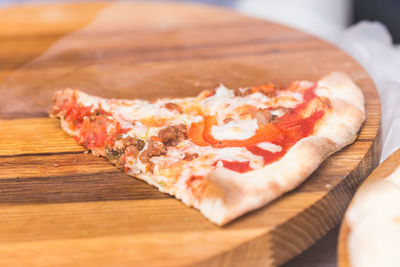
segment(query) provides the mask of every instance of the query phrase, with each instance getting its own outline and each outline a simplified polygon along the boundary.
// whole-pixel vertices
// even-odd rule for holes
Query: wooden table
[[[380,147],[379,139],[380,103],[373,83],[365,71],[350,57],[335,47],[305,33],[276,24],[240,15],[224,9],[193,4],[151,3],[83,3],[19,6],[0,10],[0,91],[2,98],[0,112],[0,265],[114,265],[175,266],[179,265],[220,266],[279,265],[304,250],[340,222],[344,211],[356,188],[378,163]],[[222,83],[231,88],[243,87],[270,81],[286,86],[294,79],[316,80],[331,71],[346,71],[363,90],[366,98],[367,119],[356,142],[327,159],[315,173],[297,189],[265,207],[249,214],[222,228],[211,224],[196,211],[140,181],[127,176],[102,159],[88,154],[60,129],[58,120],[47,118],[46,110],[55,89],[72,87],[105,97],[144,98],[191,96]]]

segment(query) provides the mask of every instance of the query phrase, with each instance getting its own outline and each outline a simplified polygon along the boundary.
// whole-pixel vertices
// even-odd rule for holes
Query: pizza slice
[[[222,225],[249,211],[260,207],[299,185],[315,170],[326,157],[354,141],[365,118],[364,99],[361,91],[345,73],[333,73],[316,82],[296,81],[285,89],[269,84],[234,90],[228,89],[222,85],[214,90],[203,91],[196,97],[161,99],[155,101],[106,99],[89,95],[80,91],[69,89],[55,92],[53,105],[49,111],[50,115],[61,119],[62,128],[95,155],[107,157],[112,163],[124,170],[127,174],[138,178],[198,209],[212,222]]]

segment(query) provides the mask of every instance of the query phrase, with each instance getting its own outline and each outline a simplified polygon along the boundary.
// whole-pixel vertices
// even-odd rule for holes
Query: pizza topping
[[[197,153],[190,153],[186,152],[184,155],[183,160],[190,161],[198,157],[200,155]]]
[[[222,162],[223,167],[240,173],[244,173],[249,171],[253,169],[250,167],[250,163],[249,161],[241,162],[237,161],[233,161],[221,160],[222,161],[218,161],[218,162]],[[216,163],[213,164],[217,165],[217,161]]]
[[[251,88],[238,88],[240,89],[235,89],[234,92],[235,96],[243,97],[248,95],[252,94]]]
[[[216,91],[216,89],[212,90],[205,90],[201,92],[198,96],[199,99],[202,99],[215,95]]]
[[[273,121],[274,117],[271,112],[267,109],[257,109],[252,115],[254,119],[256,119],[259,124],[266,125],[271,122]]]
[[[263,149],[256,145],[252,145],[247,147],[248,150],[255,155],[261,156],[262,157],[264,161],[264,165],[269,164],[277,160],[283,156],[286,152],[287,147],[285,147],[278,152],[272,152],[268,150]]]
[[[158,141],[153,140],[149,140],[148,144],[147,142],[147,147],[139,156],[140,160],[145,163],[150,163],[150,158],[157,156],[165,155],[167,152],[166,148],[164,144]]]
[[[232,140],[212,140],[210,132],[209,127],[205,127],[203,135],[205,140],[210,143],[213,147],[217,148],[232,147],[245,147],[249,145],[255,144],[263,141],[268,140],[272,142],[282,140],[282,134],[279,130],[275,125],[270,123],[266,125],[259,125],[254,135],[247,139],[241,140],[236,139]]]
[[[234,120],[232,119],[234,118],[227,117],[229,118],[225,118],[223,121],[223,123],[227,124],[228,123]]]
[[[269,84],[265,84],[248,88],[244,88],[236,89],[234,91],[235,96],[243,97],[246,96],[256,93],[260,93],[270,98],[274,97],[276,95],[277,89],[274,84],[270,83]]]
[[[258,147],[264,150],[267,150],[273,153],[281,152],[282,151],[282,147],[269,142],[262,142],[257,144]]]
[[[145,144],[146,143],[142,140],[134,137],[129,136],[124,137],[120,134],[118,134],[116,138],[117,139],[114,145],[114,149],[117,150],[122,151],[126,148],[132,146],[134,146],[138,151],[142,150]]]
[[[316,122],[323,116],[325,107],[329,107],[329,103],[326,104],[323,99],[316,96],[314,92],[314,86],[303,91],[304,102],[291,109],[280,107],[276,109],[270,110],[263,108],[258,109],[252,115],[254,120],[229,120],[225,125],[219,125],[216,116],[205,116],[203,122],[199,122],[191,125],[188,136],[191,141],[197,145],[202,146],[210,145],[215,148],[240,147],[245,147],[255,155],[260,156],[264,159],[264,165],[275,161],[282,157],[290,147],[303,138],[312,134]]]
[[[142,140],[134,137],[128,136],[124,137],[123,138],[121,134],[118,134],[116,138],[117,139],[114,145],[114,151],[118,151],[120,153],[125,153],[126,156],[131,156],[136,157],[143,148],[145,144],[146,143]]]
[[[84,145],[86,148],[91,149],[104,147],[107,139],[107,131],[108,119],[103,116],[99,116],[92,119],[89,117],[84,117],[83,122],[80,129],[79,143]]]
[[[230,104],[228,104],[233,98],[234,100],[234,95],[233,91],[226,88],[225,86],[221,85],[221,86],[217,88],[214,95],[208,97],[201,100],[201,105],[203,108],[203,112],[204,114],[213,115],[225,108]]]
[[[175,146],[180,142],[186,139],[187,139],[187,129],[186,125],[182,124],[178,124],[180,125],[173,126],[169,126],[163,129],[158,133],[158,137],[164,145],[169,146]]]
[[[188,138],[195,144],[199,146],[209,146],[210,144],[204,138],[204,134],[203,136],[205,126],[204,119],[203,121],[197,122],[192,123],[189,129],[188,134]]]
[[[201,184],[204,179],[204,176],[196,175],[192,175],[186,180],[185,185],[186,183],[186,188],[190,188],[190,191],[191,189],[193,195],[198,198],[199,197],[201,196],[200,187]]]
[[[257,86],[253,86],[251,89],[251,92],[254,93],[259,92],[265,95],[270,98],[274,97],[276,95],[277,89],[274,84],[270,83],[268,84],[261,85]]]
[[[135,146],[139,151],[142,150],[145,144],[145,142],[143,140],[129,136],[123,139],[124,142],[127,147],[131,146]]]
[[[80,127],[83,122],[85,117],[89,117],[91,114],[92,106],[84,106],[77,103],[75,95],[74,95],[66,100],[65,100],[62,112],[64,113],[64,119],[69,122],[72,129],[75,129]]]
[[[257,120],[253,119],[251,120],[246,120],[230,121],[223,125],[213,125],[211,128],[211,133],[213,138],[217,140],[243,140],[248,139],[253,136],[254,136],[258,127]]]
[[[179,113],[183,113],[183,112],[180,106],[175,103],[169,102],[165,104],[165,106],[167,109],[171,111],[175,110],[179,112]]]
[[[118,166],[123,166],[123,162],[121,162],[121,158],[122,152],[120,151],[113,150],[106,146],[105,151],[105,156],[114,164]]]
[[[277,108],[271,109],[270,111],[273,117],[273,120],[275,120],[279,117],[280,117],[289,112],[290,112],[290,110],[292,109],[283,107],[279,107]]]
[[[129,145],[131,146],[127,146],[125,150],[125,154],[128,156],[130,156],[137,157],[139,153],[139,149],[135,146],[133,145]]]
[[[295,112],[296,113],[286,114],[276,125],[276,126],[282,134],[280,140],[276,140],[273,142],[281,147],[281,150],[277,152],[273,152],[269,150],[266,150],[258,145],[253,145],[247,146],[247,149],[256,155],[262,156],[264,160],[264,164],[268,164],[273,162],[277,160],[283,156],[288,150],[291,147],[296,143],[303,138],[308,136],[312,134],[315,124],[324,114],[324,110],[320,110],[315,112],[307,118],[299,118],[299,114]]]
[[[105,155],[115,162],[122,160],[138,163],[134,159],[138,158],[143,166],[139,168],[142,172],[161,162],[165,162],[165,168],[176,161],[182,160],[194,162],[191,168],[207,161],[214,162],[234,171],[243,172],[260,168],[282,157],[288,149],[301,139],[311,134],[315,123],[323,114],[325,108],[329,106],[329,101],[316,96],[313,87],[303,88],[304,84],[295,83],[290,86],[296,91],[278,90],[272,83],[234,91],[221,86],[215,90],[204,93],[197,98],[187,98],[173,101],[166,99],[150,103],[146,101],[135,101],[127,102],[122,105],[116,100],[107,103],[107,112],[101,108],[103,101],[97,103],[87,102],[92,106],[84,106],[73,97],[63,100],[62,112],[67,120],[76,119],[80,134],[80,143],[98,154]],[[242,151],[225,152],[236,148]],[[141,139],[132,136],[139,134]],[[174,155],[172,148],[177,150]],[[132,130],[127,134],[128,128]],[[189,130],[186,125],[190,125]]]

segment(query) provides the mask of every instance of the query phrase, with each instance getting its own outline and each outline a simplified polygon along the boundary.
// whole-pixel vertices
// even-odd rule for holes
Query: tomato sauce
[[[108,119],[103,116],[98,116],[93,119],[91,119],[88,117],[84,120],[80,128],[79,143],[85,146],[90,149],[97,147],[102,147],[105,145],[107,138],[107,129]]]
[[[79,105],[79,104],[76,99],[75,94],[65,105],[63,108],[65,113],[64,117],[66,121],[70,122],[70,127],[74,130],[82,125],[84,117],[86,116],[90,116],[91,112],[92,106],[87,107]]]
[[[220,160],[225,168],[241,173],[244,173],[249,171],[253,169],[250,166],[250,162],[248,161],[245,162],[233,161]],[[217,161],[215,164],[216,165]]]
[[[69,122],[69,127],[73,130],[79,129],[80,135],[75,137],[76,141],[80,144],[90,149],[98,148],[102,151],[107,143],[113,146],[116,140],[116,135],[126,133],[131,129],[125,129],[121,127],[119,122],[114,121],[107,118],[110,114],[102,109],[101,107],[92,111],[93,106],[83,106],[78,103],[74,94],[63,107],[65,120]],[[111,133],[106,132],[110,124],[114,124],[112,128],[115,130]]]
[[[186,187],[191,189],[193,195],[199,198],[201,197],[200,193],[201,194],[199,186],[204,179],[204,176],[199,176],[193,175],[189,177],[190,178],[186,180]]]
[[[224,140],[218,141],[213,138],[210,130],[216,119],[205,116],[203,127],[197,127],[197,129],[189,129],[190,134],[191,130],[196,133],[188,136],[196,144],[203,146],[207,144],[217,148],[244,146],[251,152],[256,155],[263,157],[265,165],[276,161],[286,154],[289,149],[300,140],[312,134],[314,129],[315,123],[324,116],[325,111],[321,109],[314,110],[312,114],[305,118],[301,116],[301,112],[308,107],[309,103],[318,96],[314,93],[315,85],[305,90],[303,97],[304,102],[300,104],[283,116],[278,121],[259,128],[254,136],[246,140]],[[252,170],[248,162],[226,161],[221,160],[225,168],[242,173]],[[282,147],[281,151],[275,153],[262,149],[256,145],[261,142],[269,142]],[[196,132],[196,130],[201,130],[201,133]],[[197,138],[191,138],[192,136]]]
[[[315,112],[310,116],[304,119],[298,119],[292,122],[290,126],[287,125],[289,121],[282,120],[282,125],[286,125],[286,128],[281,128],[284,138],[280,141],[274,143],[282,147],[281,151],[273,153],[267,150],[262,149],[256,145],[247,146],[246,148],[251,152],[256,155],[262,156],[264,160],[264,165],[269,164],[279,159],[295,144],[302,139],[312,134],[314,127],[315,123],[324,115],[324,110],[319,111]]]

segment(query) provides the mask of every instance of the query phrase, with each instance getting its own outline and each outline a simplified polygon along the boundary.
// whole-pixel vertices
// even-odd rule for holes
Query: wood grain
[[[53,4],[16,7],[0,10],[0,23],[7,26],[0,29],[0,92],[2,96],[0,117],[0,265],[51,266],[58,265],[107,266],[114,265],[179,266],[277,266],[303,251],[339,223],[346,207],[357,187],[377,164],[380,152],[380,102],[373,83],[367,74],[355,61],[332,45],[294,29],[237,14],[221,8],[185,3],[89,3],[85,4]],[[295,79],[317,80],[330,71],[346,71],[363,90],[366,100],[367,119],[356,142],[328,158],[309,179],[298,188],[263,208],[250,213],[222,228],[213,225],[195,210],[143,183],[122,173],[104,159],[88,154],[62,131],[57,120],[47,118],[46,110],[56,89],[71,87],[105,97],[144,98],[191,96],[222,83],[234,89],[270,81],[285,86]]]
[[[393,153],[372,172],[365,181],[359,189],[360,191],[365,184],[388,177],[390,175],[400,166],[400,148]],[[338,245],[338,266],[343,267],[351,267],[348,248],[348,240],[351,229],[344,219],[343,221],[340,230]],[[352,201],[349,206],[354,202]]]

